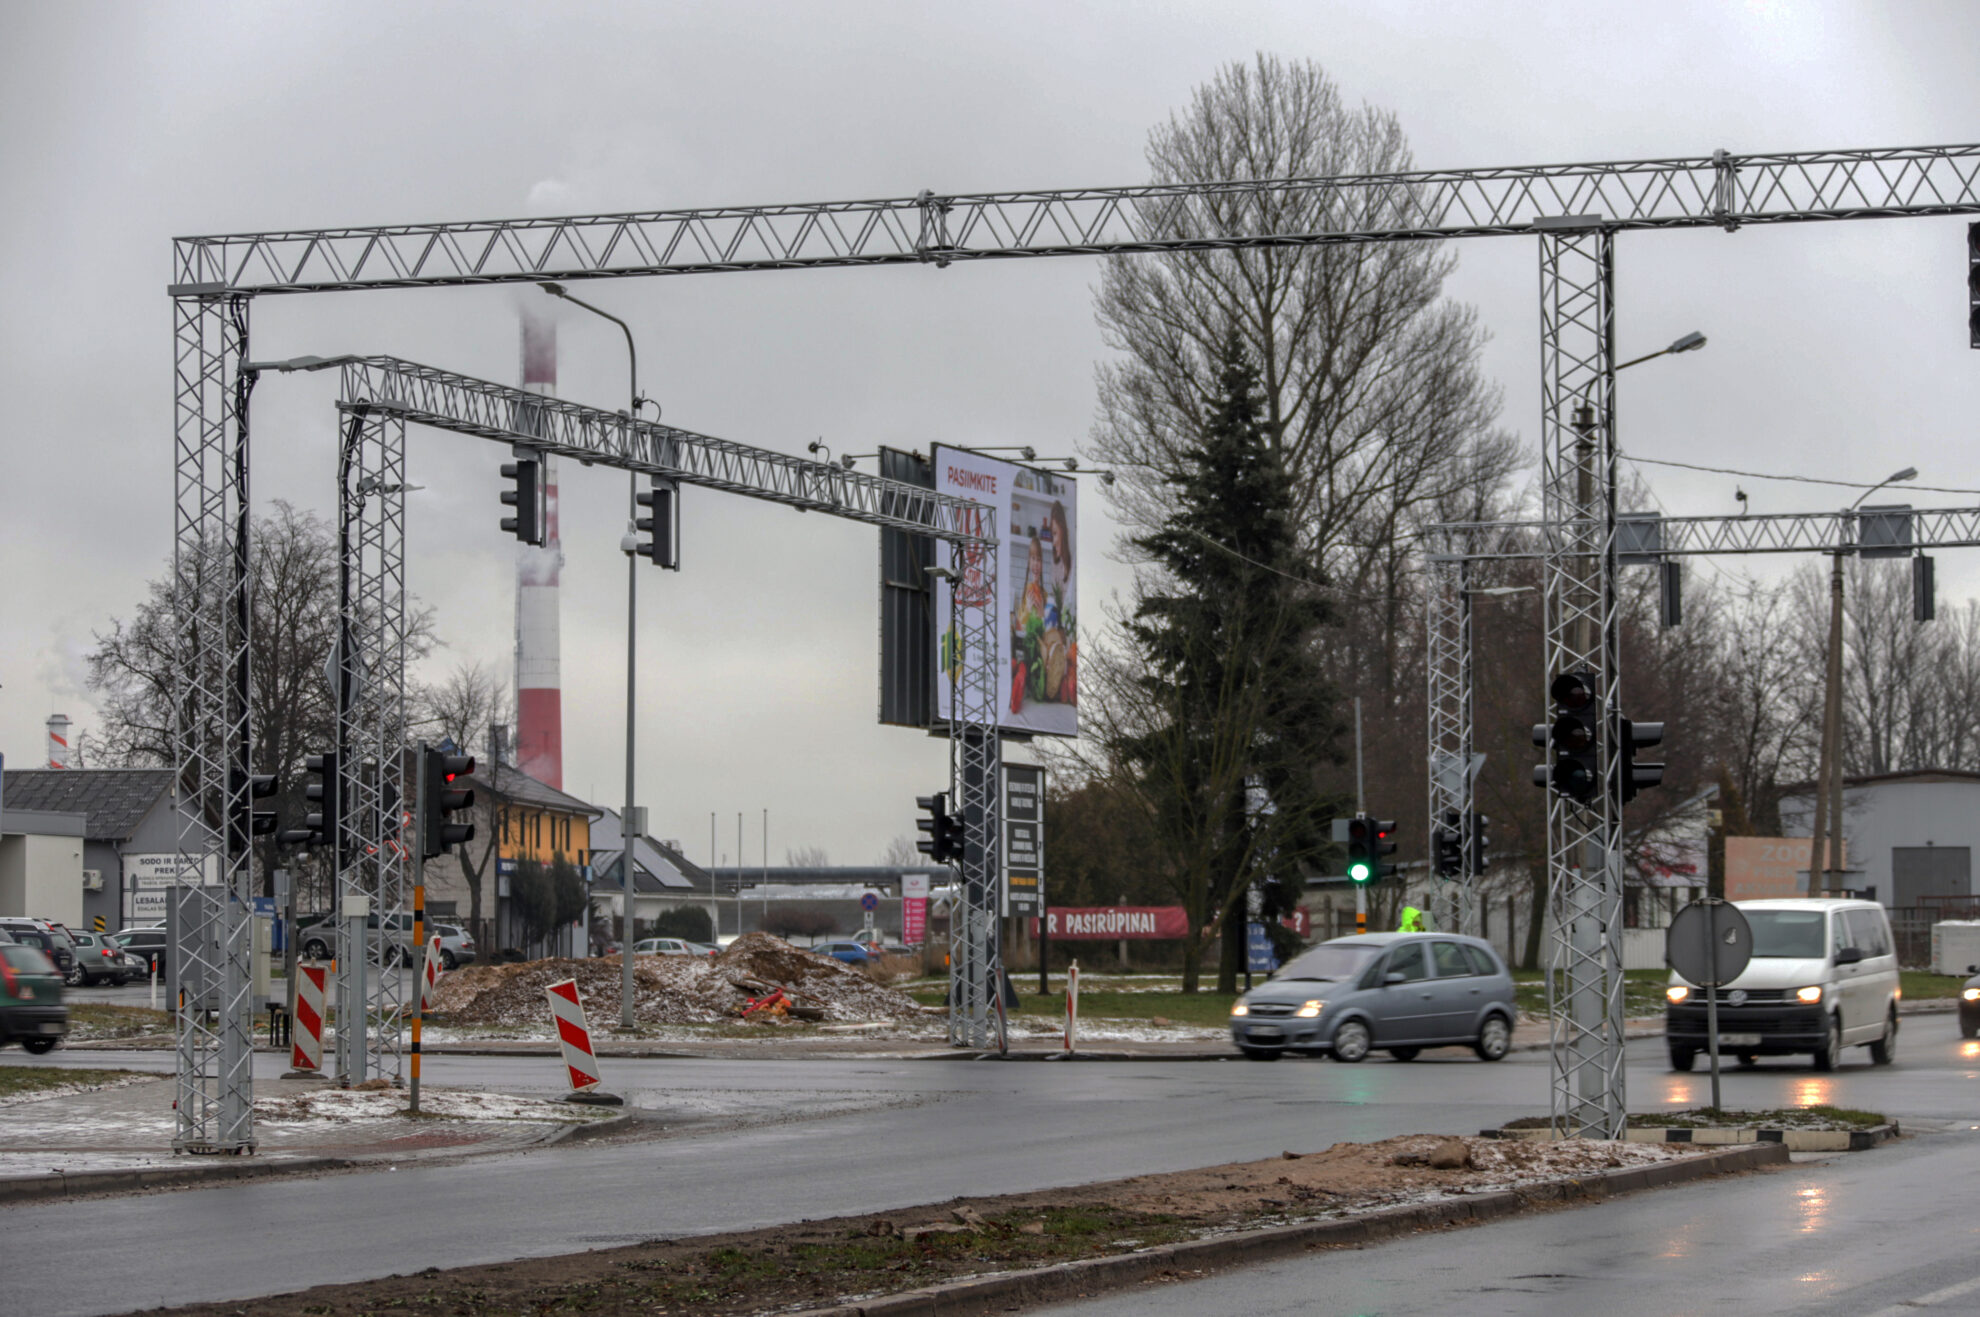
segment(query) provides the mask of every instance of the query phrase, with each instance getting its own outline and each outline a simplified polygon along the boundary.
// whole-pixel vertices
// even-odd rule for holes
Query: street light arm
[[[574,304],[612,322],[620,328],[625,338],[629,355],[631,383],[631,414],[636,417],[643,401],[637,387],[637,363],[636,348],[632,332],[624,320],[571,294],[558,283],[545,283],[540,285],[545,292]]]

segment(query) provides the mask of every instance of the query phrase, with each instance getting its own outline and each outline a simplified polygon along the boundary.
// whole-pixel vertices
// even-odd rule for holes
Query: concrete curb
[[[1346,1220],[1309,1222],[1149,1248],[1142,1251],[954,1281],[861,1302],[806,1310],[810,1317],[941,1317],[1091,1296],[1181,1270],[1198,1271],[1259,1262],[1316,1248],[1370,1243],[1429,1228],[1480,1223],[1521,1214],[1539,1202],[1597,1201],[1616,1194],[1786,1163],[1790,1154],[1784,1145],[1768,1143],[1499,1192],[1383,1210]]]
[[[553,1126],[531,1143],[482,1150],[454,1148],[441,1157],[425,1158],[381,1154],[350,1157],[308,1157],[257,1159],[253,1157],[203,1158],[193,1164],[78,1172],[55,1172],[34,1176],[0,1177],[0,1205],[100,1194],[127,1194],[145,1190],[199,1187],[212,1182],[228,1182],[371,1168],[386,1164],[418,1164],[421,1160],[446,1161],[475,1156],[526,1152],[557,1143],[595,1138],[616,1132],[636,1114],[630,1111],[587,1123]]]
[[[1859,1130],[1804,1130],[1777,1128],[1716,1128],[1660,1127],[1632,1128],[1625,1131],[1625,1141],[1640,1143],[1685,1144],[1700,1146],[1742,1146],[1758,1144],[1779,1144],[1794,1152],[1846,1152],[1867,1150],[1902,1136],[1900,1126],[1897,1122]],[[1554,1136],[1550,1129],[1482,1130],[1480,1136],[1531,1141],[1550,1141]]]

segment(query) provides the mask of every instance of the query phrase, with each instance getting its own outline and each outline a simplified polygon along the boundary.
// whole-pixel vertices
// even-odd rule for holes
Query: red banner
[[[1184,907],[1111,906],[1107,907],[1051,907],[1048,912],[1050,922],[1049,937],[1054,940],[1178,940],[1188,937],[1188,922]],[[1032,937],[1038,935],[1039,919],[1029,920]]]
[[[1311,918],[1309,909],[1303,905],[1298,907],[1290,914],[1280,919],[1282,924],[1303,939],[1311,936]]]
[[[902,898],[902,942],[910,946],[919,946],[926,938],[926,923],[928,900],[926,896]]]

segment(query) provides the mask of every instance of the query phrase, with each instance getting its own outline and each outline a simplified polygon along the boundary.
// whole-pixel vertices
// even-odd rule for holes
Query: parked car
[[[694,945],[682,939],[661,937],[641,939],[635,942],[633,949],[635,955],[694,956],[702,953],[694,949]]]
[[[810,950],[817,954],[829,956],[844,963],[856,965],[865,963],[872,958],[872,953],[862,944],[856,941],[831,941],[812,945]]]
[[[89,986],[105,982],[119,987],[144,974],[144,969],[135,957],[130,956],[107,935],[90,932],[72,934],[76,949],[78,967],[76,975],[71,981],[75,986]]]
[[[17,1040],[29,1052],[40,1054],[50,1052],[70,1029],[66,1007],[62,1004],[63,974],[39,947],[19,941],[0,944],[0,1045]]]
[[[704,955],[712,959],[720,954],[720,948],[714,945],[698,942],[690,942],[686,944],[698,954]]]
[[[1338,938],[1304,951],[1232,1006],[1232,1039],[1246,1058],[1274,1061],[1289,1051],[1326,1052],[1339,1062],[1361,1062],[1371,1050],[1385,1050],[1397,1061],[1411,1061],[1426,1047],[1467,1045],[1484,1061],[1499,1061],[1509,1052],[1516,1013],[1513,979],[1495,951],[1483,940],[1445,933],[1378,933]]]
[[[1868,1046],[1873,1064],[1886,1065],[1893,1060],[1898,1032],[1899,971],[1884,907],[1874,901],[1819,898],[1783,898],[1735,902],[1752,929],[1752,957],[1745,972],[1717,991],[1719,1047],[1747,1067],[1764,1055],[1809,1054],[1817,1071],[1833,1070],[1847,1046]],[[1708,1043],[1706,993],[1673,972],[1667,987],[1666,1039],[1672,1068],[1688,1072]]]
[[[79,983],[75,944],[59,925],[40,919],[12,917],[0,921],[0,927],[4,927],[17,943],[36,947],[52,962],[65,981],[74,985]]]
[[[451,971],[465,964],[472,963],[477,957],[476,946],[471,935],[455,924],[428,924],[430,935],[437,935],[441,942],[440,956],[443,968]]]
[[[157,973],[162,977],[166,971],[167,934],[164,925],[150,925],[124,929],[109,938],[128,954],[135,958],[147,977],[155,963]]]
[[[328,960],[335,954],[337,942],[337,920],[334,915],[325,914],[301,918],[296,922],[300,957],[306,960]],[[385,917],[385,925],[396,948],[400,965],[410,966],[416,961],[412,917],[409,912],[395,911]],[[369,930],[378,930],[381,926],[379,913],[375,911],[367,919]]]

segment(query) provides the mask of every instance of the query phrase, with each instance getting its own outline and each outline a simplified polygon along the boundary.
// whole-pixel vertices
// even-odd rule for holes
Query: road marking
[[[1955,1284],[1882,1309],[1870,1317],[1902,1317],[1921,1308],[1933,1307],[1980,1291],[1980,1276],[1967,1281]]]

